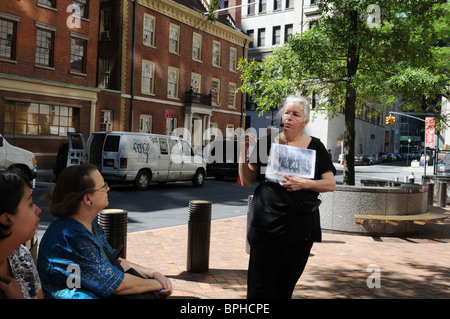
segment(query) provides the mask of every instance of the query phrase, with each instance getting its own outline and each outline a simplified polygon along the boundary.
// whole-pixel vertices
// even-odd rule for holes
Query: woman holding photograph
[[[321,241],[320,217],[318,208],[320,203],[318,196],[320,192],[334,192],[336,171],[325,147],[319,139],[306,135],[303,131],[309,121],[310,105],[304,97],[289,96],[278,114],[281,120],[282,132],[276,136],[267,136],[267,153],[269,153],[271,141],[279,144],[312,150],[316,151],[314,179],[309,179],[300,177],[296,175],[278,173],[284,179],[279,182],[272,182],[266,179],[261,169],[267,164],[263,160],[268,154],[261,154],[263,139],[259,140],[248,161],[247,152],[254,136],[246,135],[245,140],[245,147],[241,147],[239,166],[239,175],[243,186],[250,186],[258,180],[259,184],[253,196],[248,233],[248,240],[251,247],[248,274],[248,284],[247,299],[261,298],[268,299],[291,299],[296,284],[304,269],[314,242]]]

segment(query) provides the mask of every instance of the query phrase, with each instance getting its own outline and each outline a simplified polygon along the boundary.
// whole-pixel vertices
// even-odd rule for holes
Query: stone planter
[[[351,186],[337,185],[334,192],[326,193],[321,194],[322,203],[320,207],[321,225],[323,230],[371,235],[398,235],[415,233],[420,229],[420,225],[403,222],[395,226],[376,220],[365,221],[363,225],[355,223],[355,214],[380,215],[409,215],[426,213],[427,209],[427,189],[415,184],[394,183],[393,187],[377,186]]]

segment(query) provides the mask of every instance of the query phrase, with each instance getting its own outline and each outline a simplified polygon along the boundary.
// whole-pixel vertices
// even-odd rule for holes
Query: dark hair
[[[27,178],[18,171],[10,171],[0,172],[0,214],[7,213],[11,215],[17,214],[18,210],[18,206],[22,199],[25,190],[24,186],[27,185],[31,188],[31,186]],[[11,235],[11,232],[7,233],[11,227],[11,224],[5,225],[0,222],[0,240],[6,238]]]
[[[63,218],[72,216],[76,213],[82,200],[84,195],[94,192],[95,182],[89,175],[91,171],[97,170],[97,166],[90,164],[81,164],[83,165],[70,166],[61,171],[51,197],[50,213],[57,218]]]

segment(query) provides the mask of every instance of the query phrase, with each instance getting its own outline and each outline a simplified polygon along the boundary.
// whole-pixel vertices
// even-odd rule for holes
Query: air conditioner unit
[[[105,32],[101,32],[100,35],[100,39],[101,41],[108,40],[109,40],[109,31],[103,31]]]

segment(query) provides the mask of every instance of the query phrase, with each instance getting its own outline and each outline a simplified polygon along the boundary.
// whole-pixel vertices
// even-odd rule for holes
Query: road
[[[193,186],[191,182],[182,182],[168,183],[164,185],[153,183],[147,191],[137,191],[132,186],[122,185],[113,185],[108,193],[109,201],[108,208],[125,209],[128,213],[128,233],[173,226],[187,224],[189,216],[189,200],[206,200],[212,202],[212,219],[214,220],[246,215],[248,195],[253,194],[256,185],[244,188],[233,180],[218,181],[213,179],[207,179],[203,187],[197,188]],[[355,181],[358,186],[361,179],[376,179],[393,180],[397,177],[404,183],[404,178],[413,172],[416,178],[416,183],[421,183],[421,177],[424,172],[424,168],[413,168],[405,166],[405,162],[394,162],[369,166],[355,166]],[[52,219],[48,211],[48,202],[42,198],[52,184],[43,182],[38,182],[32,198],[42,210],[37,236],[39,241]],[[343,176],[343,166],[335,164],[337,170],[336,179],[337,184],[342,184]],[[432,174],[431,166],[427,171],[427,176]]]

